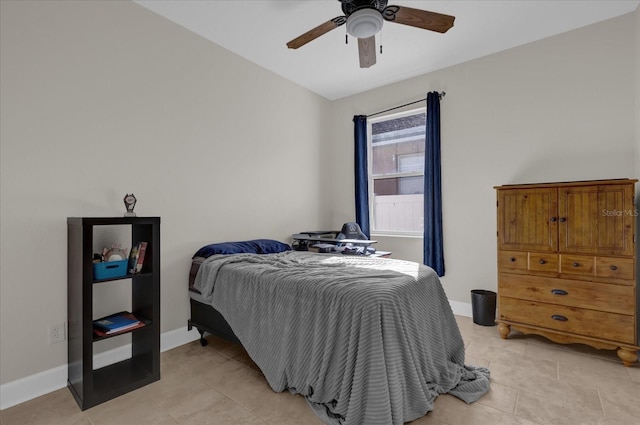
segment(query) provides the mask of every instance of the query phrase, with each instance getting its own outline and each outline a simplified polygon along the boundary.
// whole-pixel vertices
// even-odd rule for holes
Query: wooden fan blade
[[[389,6],[384,9],[383,14],[384,19],[393,22],[442,33],[447,32],[453,25],[455,18],[454,16],[401,6]]]
[[[287,43],[287,47],[292,49],[296,49],[304,45],[326,33],[340,26],[346,22],[346,16],[341,16],[335,18],[320,25],[307,32],[296,38]]]
[[[359,38],[358,41],[358,46],[360,65],[361,68],[368,68],[376,63],[375,42],[375,35],[365,39]]]

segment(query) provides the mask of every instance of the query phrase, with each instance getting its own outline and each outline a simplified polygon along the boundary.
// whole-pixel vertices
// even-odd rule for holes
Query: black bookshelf
[[[81,409],[85,410],[160,379],[160,217],[116,217],[112,218],[68,217],[67,221],[68,233],[68,387]],[[148,241],[144,263],[141,273],[109,279],[94,280],[92,263],[94,226],[130,225],[132,243]],[[93,290],[95,285],[116,285],[121,279],[131,279],[131,298],[132,312],[145,326],[113,335],[98,337],[93,331]],[[132,353],[131,358],[94,370],[93,359],[93,343],[108,338],[116,338],[126,334],[131,334]]]

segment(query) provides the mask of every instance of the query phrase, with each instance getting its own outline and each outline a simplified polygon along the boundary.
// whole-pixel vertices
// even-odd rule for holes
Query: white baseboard
[[[450,305],[454,314],[456,315],[468,317],[472,317],[472,307],[471,303],[467,303],[450,300],[449,301]]]
[[[60,389],[67,386],[67,364],[1,385],[0,386],[0,410],[6,409],[13,406]],[[188,331],[186,327],[162,333],[160,343],[160,351],[163,352],[198,339],[200,335],[196,330]],[[94,368],[100,368],[131,357],[131,344],[123,346],[98,354],[94,355]]]
[[[67,387],[67,366],[66,364],[14,381],[0,385],[0,410],[8,408],[62,388]],[[160,351],[163,352],[198,339],[201,335],[194,329],[190,331],[186,327],[162,333]],[[124,346],[98,354],[94,358],[94,368],[100,368],[131,357],[131,344]],[[471,304],[449,300],[451,307],[454,314],[468,317],[472,317]]]
[[[171,331],[165,332],[161,335],[161,340],[160,351],[164,352],[185,344],[189,343],[200,338],[200,334],[195,328],[188,332],[187,327],[186,327]]]
[[[0,386],[0,410],[2,410],[18,404],[57,390],[66,386],[67,376],[67,366],[66,364],[33,375],[4,384]]]

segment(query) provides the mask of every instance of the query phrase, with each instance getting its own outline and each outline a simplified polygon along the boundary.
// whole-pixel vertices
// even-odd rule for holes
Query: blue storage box
[[[124,277],[127,273],[128,260],[121,260],[119,261],[114,261],[95,263],[93,265],[94,276],[94,280],[108,279],[113,278]]]

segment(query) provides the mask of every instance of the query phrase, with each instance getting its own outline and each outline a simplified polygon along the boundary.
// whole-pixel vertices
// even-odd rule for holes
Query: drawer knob
[[[516,260],[516,258],[514,257],[510,257],[509,260],[511,262],[515,262]]]
[[[561,222],[566,222],[566,218],[564,217],[562,217],[558,220]]]
[[[546,264],[546,260],[542,259],[540,259],[539,262],[541,264]]]
[[[574,262],[573,265],[573,267],[579,267],[580,265],[580,263],[576,262]]]
[[[564,316],[560,315],[553,315],[550,317],[554,320],[559,321],[568,321],[568,318]]]
[[[619,268],[615,265],[611,265],[610,268],[613,272],[614,271],[618,269]]]
[[[562,295],[560,296],[568,295],[568,292],[564,290],[558,289],[552,289],[551,292],[552,294],[557,295]]]
[[[557,221],[557,217],[551,217],[550,220],[551,222],[555,222]]]

